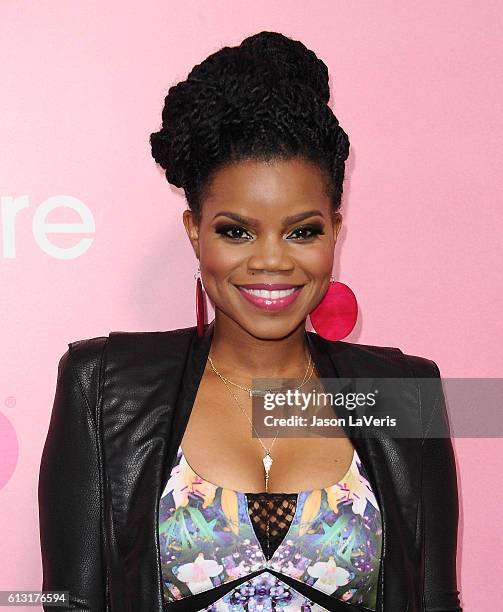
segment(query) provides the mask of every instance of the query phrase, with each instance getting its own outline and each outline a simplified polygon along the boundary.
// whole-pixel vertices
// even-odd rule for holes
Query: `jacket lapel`
[[[310,351],[321,379],[330,379],[335,378],[352,380],[357,377],[370,377],[371,373],[361,370],[357,373],[351,355],[350,344],[339,342],[328,342],[318,335],[311,332],[306,332]],[[383,545],[381,551],[385,551],[384,539],[387,528],[387,515],[383,508],[384,503],[382,486],[377,476],[375,461],[379,454],[373,448],[372,439],[364,435],[361,427],[349,427],[346,422],[344,428],[358,454],[369,477],[369,480],[381,511],[383,534]],[[383,608],[382,594],[385,574],[385,568],[382,552],[378,580],[378,588],[376,606],[376,612],[382,612]],[[347,417],[347,415],[336,409],[337,415],[341,417]],[[325,386],[328,392],[332,390],[332,385],[328,382]],[[360,382],[357,389],[362,392],[366,392]],[[345,388],[349,385],[343,385]]]
[[[186,366],[183,375],[176,403],[177,407],[169,434],[168,443],[168,452],[165,458],[166,468],[163,478],[161,491],[163,491],[169,478],[169,468],[174,462],[177,451],[188,423],[191,412],[204,371],[211,346],[214,328],[214,319],[211,323],[205,324],[203,336],[198,338],[196,331],[192,335],[185,359]]]
[[[102,405],[105,477],[105,511],[107,530],[110,541],[106,547],[110,579],[110,599],[113,611],[134,612],[141,610],[160,612],[164,610],[158,532],[158,504],[162,490],[161,485],[166,472],[166,458],[172,454],[170,443],[173,422],[178,420],[177,406],[181,383],[187,372],[187,359],[191,351],[192,334],[182,330],[168,332],[111,332],[107,343]]]
[[[360,457],[381,510],[383,541],[376,607],[376,612],[415,609],[408,606],[414,601],[419,601],[419,593],[412,593],[420,587],[419,580],[414,580],[420,560],[419,555],[416,528],[418,517],[421,463],[421,438],[394,438],[380,428],[344,427]],[[389,415],[394,414],[406,431],[421,432],[420,407],[416,381],[408,372],[402,351],[387,347],[371,347],[338,341],[328,342],[315,333],[307,332],[311,353],[322,379],[335,377],[358,380],[358,391],[365,393],[374,389],[373,380],[381,378],[397,378],[394,382],[393,400],[389,404]]]

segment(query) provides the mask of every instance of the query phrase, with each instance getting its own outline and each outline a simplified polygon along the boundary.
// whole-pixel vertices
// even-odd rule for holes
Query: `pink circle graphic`
[[[5,415],[0,410],[0,490],[4,487],[13,475],[18,461],[18,442],[16,432],[13,425]]]

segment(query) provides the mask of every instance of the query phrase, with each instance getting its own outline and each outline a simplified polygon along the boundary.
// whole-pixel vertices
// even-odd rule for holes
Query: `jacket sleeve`
[[[49,427],[41,458],[38,487],[40,541],[43,571],[42,591],[61,590],[69,591],[69,600],[66,607],[44,604],[43,609],[60,612],[68,610],[86,612],[101,612],[106,610],[106,573],[102,548],[102,476],[96,424],[97,418],[96,403],[99,371],[104,337],[71,343],[59,362],[55,395]]]
[[[459,509],[455,458],[451,439],[444,394],[441,383],[439,368],[435,362],[427,360],[433,367],[430,382],[433,381],[434,394],[427,399],[427,403],[423,402],[422,408],[427,417],[422,446],[423,455],[421,517],[423,534],[424,582],[424,611],[429,612],[461,612],[456,569],[458,517]],[[434,380],[438,376],[438,383]]]

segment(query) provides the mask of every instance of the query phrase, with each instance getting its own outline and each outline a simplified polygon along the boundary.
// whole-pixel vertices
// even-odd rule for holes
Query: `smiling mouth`
[[[292,287],[293,288],[278,290],[254,289],[250,289],[243,286],[236,285],[239,290],[244,291],[249,294],[266,299],[273,300],[284,298],[291,295],[302,287],[301,285]]]
[[[241,295],[244,298],[250,303],[259,308],[265,310],[281,310],[286,308],[296,300],[304,285],[292,285],[278,289],[251,288],[246,286],[234,285]]]

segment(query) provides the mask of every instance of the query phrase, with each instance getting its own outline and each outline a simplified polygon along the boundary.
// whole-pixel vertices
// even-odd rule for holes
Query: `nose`
[[[293,261],[288,251],[288,246],[283,239],[278,239],[275,235],[270,235],[262,240],[257,240],[254,246],[254,249],[248,260],[248,268],[250,272],[265,272],[274,273],[279,271],[283,272],[293,270],[295,266]]]

